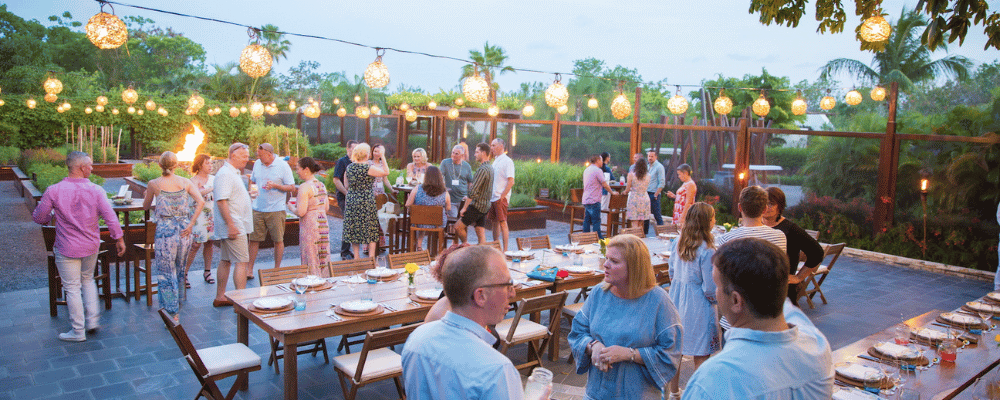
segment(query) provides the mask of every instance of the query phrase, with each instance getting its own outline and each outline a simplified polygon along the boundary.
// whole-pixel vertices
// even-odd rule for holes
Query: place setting
[[[981,330],[989,328],[982,317],[956,312],[946,312],[941,314],[936,318],[936,322],[970,331],[970,333],[976,334],[981,332]]]
[[[314,275],[306,275],[308,276],[292,279],[290,287],[298,293],[300,288],[305,290],[301,293],[310,292],[316,292],[332,288],[335,284],[329,280],[331,279],[324,278]]]
[[[865,365],[860,363],[842,362],[835,364],[835,380],[839,385],[859,389],[864,389],[865,393],[874,395],[874,397],[852,397],[854,398],[878,398],[877,394],[883,390],[888,390],[894,387],[894,382],[889,376],[885,374],[882,368]],[[850,399],[851,397],[840,397],[846,399]],[[848,396],[847,392],[842,396]]]
[[[899,344],[892,342],[879,342],[867,350],[868,355],[877,359],[872,361],[881,361],[893,363],[903,363],[905,369],[911,369],[917,366],[924,367],[930,364],[930,361],[924,356],[921,348],[915,345],[909,344]],[[864,358],[863,355],[858,357]]]
[[[420,305],[427,305],[436,303],[441,296],[443,290],[438,288],[429,288],[425,289],[416,290],[407,297],[413,302],[420,303]]]

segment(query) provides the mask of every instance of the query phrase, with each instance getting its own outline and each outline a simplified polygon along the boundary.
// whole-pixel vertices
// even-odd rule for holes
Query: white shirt
[[[213,195],[216,202],[226,200],[228,204],[229,213],[240,234],[247,234],[253,232],[251,201],[249,194],[240,174],[227,160],[216,174],[213,191]],[[226,221],[222,216],[220,207],[215,207],[213,212],[214,224],[213,240],[228,239],[229,233]]]
[[[495,202],[500,199],[500,196],[506,188],[508,182],[508,178],[514,178],[515,174],[515,167],[511,158],[505,153],[496,157],[492,164],[493,172],[494,170],[493,191],[490,201]],[[508,202],[510,201],[512,189],[505,195]]]

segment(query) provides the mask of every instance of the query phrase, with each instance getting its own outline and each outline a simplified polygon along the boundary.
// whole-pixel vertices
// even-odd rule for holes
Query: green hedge
[[[16,164],[20,160],[21,152],[19,148],[10,146],[0,146],[0,165],[12,165]]]
[[[26,172],[30,175],[33,173],[36,178],[35,185],[39,191],[44,192],[50,186],[62,180],[68,176],[68,170],[65,165],[60,166],[43,163],[34,163],[29,165],[29,170]],[[95,174],[91,174],[88,179],[95,184],[102,185],[105,183],[105,179]]]
[[[134,164],[132,169],[133,177],[142,182],[147,183],[151,180],[162,176],[162,170],[158,163],[152,162],[140,163]],[[183,168],[176,168],[175,173],[179,176],[189,178],[192,176],[188,170]]]
[[[335,162],[346,155],[346,148],[341,147],[339,143],[326,143],[310,146],[312,157],[319,160],[323,160]]]
[[[770,147],[765,150],[768,165],[777,165],[782,167],[786,173],[796,173],[801,167],[805,165],[809,155],[809,149],[804,148],[774,147]]]
[[[569,201],[570,189],[582,187],[582,178],[585,167],[581,165],[558,163],[523,161],[514,161],[515,167],[515,182],[513,191],[531,196],[537,196],[540,188],[548,188],[550,192],[550,197],[558,200]]]

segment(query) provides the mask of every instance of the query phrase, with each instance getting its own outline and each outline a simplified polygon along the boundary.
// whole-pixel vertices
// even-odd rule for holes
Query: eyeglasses
[[[513,279],[509,280],[511,281],[500,283],[488,284],[479,286],[479,288],[496,287],[513,288],[514,284],[515,284]]]

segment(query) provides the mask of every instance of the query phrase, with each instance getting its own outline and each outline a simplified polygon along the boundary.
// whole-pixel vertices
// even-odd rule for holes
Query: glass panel
[[[296,114],[292,112],[280,112],[277,114],[272,116],[267,114],[264,115],[264,123],[269,124],[283,126],[292,128],[296,128]]]
[[[310,118],[303,115],[301,119],[301,130],[306,137],[309,138],[310,143],[319,143],[317,137],[318,130],[319,124],[318,125],[319,118]]]
[[[360,142],[365,142],[365,134],[364,121],[350,114],[345,117],[344,135],[346,140],[354,140]]]
[[[540,162],[550,162],[552,135],[552,125],[546,124],[522,123],[498,122],[497,137],[502,139],[506,142],[509,156],[515,160],[524,160]]]
[[[593,155],[606,152],[611,153],[612,165],[619,165],[627,163],[630,144],[631,128],[626,126],[600,127],[573,125],[563,122],[561,129],[560,155],[559,159],[560,163],[583,164]]]
[[[340,132],[340,118],[333,114],[322,114],[320,118],[322,122],[319,139],[314,143],[341,143]]]
[[[386,116],[374,116],[370,118],[372,126],[370,136],[371,145],[380,144],[384,145],[386,149],[385,155],[391,167],[393,164],[391,160],[398,159],[397,142],[397,118],[390,115]]]

